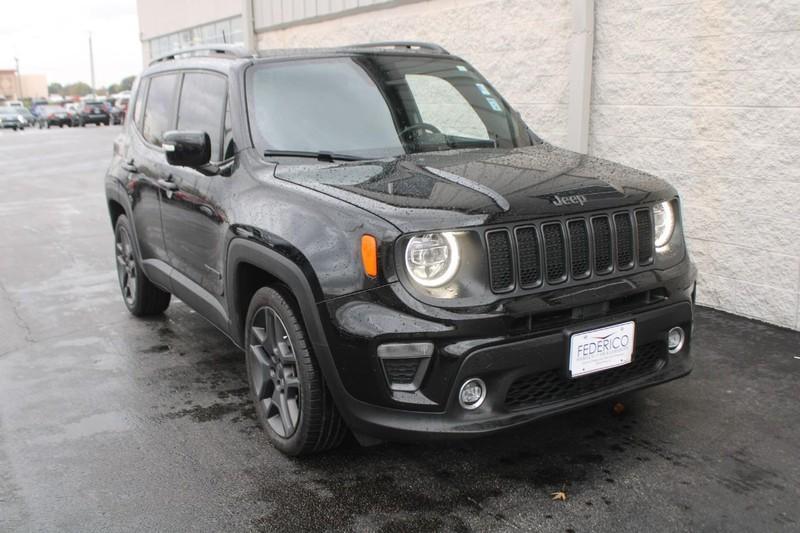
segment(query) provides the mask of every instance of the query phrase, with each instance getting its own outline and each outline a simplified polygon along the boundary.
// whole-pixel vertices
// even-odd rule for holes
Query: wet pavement
[[[324,530],[393,531],[799,531],[800,521],[800,334],[699,308],[695,337],[696,368],[691,377],[621,398],[626,410],[615,416],[609,402],[490,438],[446,443],[388,444],[366,449],[349,442],[340,450],[302,460],[287,459],[272,448],[257,425],[247,395],[242,354],[220,333],[180,302],[174,301],[163,317],[145,320],[131,318],[120,299],[114,269],[112,234],[104,203],[102,179],[118,127],[0,133],[0,483],[0,531],[216,531],[227,530],[306,531]],[[567,501],[552,501],[550,493],[563,490]]]

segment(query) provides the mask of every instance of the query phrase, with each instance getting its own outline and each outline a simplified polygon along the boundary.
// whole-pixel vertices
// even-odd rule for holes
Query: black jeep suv
[[[276,447],[292,456],[336,447],[348,429],[363,443],[389,439],[482,435],[689,374],[695,273],[684,244],[678,195],[665,181],[621,165],[557,148],[540,140],[495,89],[471,65],[432,44],[382,43],[334,49],[298,50],[253,54],[227,47],[158,59],[141,75],[106,178],[108,205],[115,233],[118,276],[125,304],[136,317],[164,312],[174,294],[216,326],[244,351],[249,384],[257,415]]]

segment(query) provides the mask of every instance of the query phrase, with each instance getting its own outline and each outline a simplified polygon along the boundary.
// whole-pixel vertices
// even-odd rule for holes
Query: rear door
[[[210,192],[224,185],[225,178],[221,176],[206,176],[191,168],[170,166],[171,182],[175,190],[162,192],[162,216],[165,240],[170,263],[176,271],[172,276],[182,275],[215,296],[221,296],[224,288],[222,273],[224,236],[226,216]],[[176,125],[175,129],[182,131],[201,131],[207,133],[211,141],[211,162],[218,162],[223,158],[222,147],[225,132],[228,85],[226,77],[213,71],[185,71],[180,84]]]
[[[164,153],[161,147],[164,132],[172,128],[174,123],[175,107],[179,75],[175,73],[167,73],[144,79],[134,109],[134,119],[131,127],[136,129],[137,134],[132,136],[123,167],[129,174],[128,193],[131,200],[133,221],[140,246],[143,261],[156,260],[166,267],[168,260],[163,234],[160,204],[162,192],[167,184],[164,175],[168,170]]]

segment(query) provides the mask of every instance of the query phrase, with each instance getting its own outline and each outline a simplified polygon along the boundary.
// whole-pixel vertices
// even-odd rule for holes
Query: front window
[[[360,56],[285,61],[259,64],[248,71],[247,87],[251,128],[257,146],[265,151],[326,152],[370,158],[461,148],[514,147],[532,144],[524,125],[506,106],[502,99],[476,71],[457,59],[393,55],[365,55]]]

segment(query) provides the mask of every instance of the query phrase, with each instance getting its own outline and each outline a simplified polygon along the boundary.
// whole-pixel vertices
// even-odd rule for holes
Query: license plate
[[[628,364],[632,361],[634,342],[635,324],[633,321],[574,334],[570,338],[569,371],[572,378]]]

